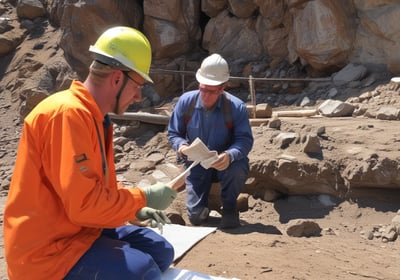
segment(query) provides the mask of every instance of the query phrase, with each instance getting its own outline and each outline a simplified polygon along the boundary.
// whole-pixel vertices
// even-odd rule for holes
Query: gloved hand
[[[165,210],[172,202],[177,196],[177,192],[165,184],[159,182],[155,184],[148,187],[144,188],[144,192],[146,196],[147,204],[146,206],[160,210]]]
[[[218,155],[218,159],[210,166],[215,169],[221,171],[226,169],[229,166],[230,162],[230,157],[228,153],[229,152],[224,152]]]
[[[171,220],[166,216],[165,212],[161,210],[157,210],[153,208],[147,207],[143,207],[143,208],[139,210],[136,214],[136,216],[139,220],[144,221],[149,220],[148,224],[152,227],[159,227],[166,224],[171,224]]]

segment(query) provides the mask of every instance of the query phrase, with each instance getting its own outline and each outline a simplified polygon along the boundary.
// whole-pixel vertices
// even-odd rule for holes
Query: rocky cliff
[[[99,34],[111,25],[128,25],[141,29],[150,39],[153,49],[153,76],[156,82],[154,89],[161,97],[177,95],[185,88],[190,87],[194,77],[190,73],[194,71],[203,57],[209,53],[220,52],[230,63],[232,76],[267,78],[328,77],[350,63],[363,64],[369,69],[384,69],[395,75],[400,73],[400,55],[398,51],[400,43],[400,28],[396,21],[400,15],[400,3],[395,0],[325,0],[317,1],[295,0],[194,0],[158,1],[154,0],[136,1],[111,1],[21,0],[19,1],[3,1],[1,10],[2,22],[0,48],[3,62],[28,40],[55,29],[59,32],[57,46],[61,48],[68,64],[82,79],[86,74],[91,57],[88,52],[88,46],[93,43]],[[284,94],[291,86],[282,89],[269,83],[268,87],[258,87],[259,91],[266,93],[277,88]],[[247,87],[247,80],[240,80],[231,87]],[[166,74],[163,70],[178,71]],[[57,84],[50,91],[57,90]]]

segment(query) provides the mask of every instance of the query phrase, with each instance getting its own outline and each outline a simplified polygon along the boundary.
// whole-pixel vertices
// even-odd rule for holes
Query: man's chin
[[[117,115],[122,115],[127,111],[128,107],[129,106],[126,107],[123,109],[118,110],[118,112],[113,112]]]

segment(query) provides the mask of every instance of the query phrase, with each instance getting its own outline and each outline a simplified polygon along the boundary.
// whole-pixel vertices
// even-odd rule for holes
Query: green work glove
[[[172,202],[177,196],[177,192],[165,184],[161,183],[158,183],[145,188],[144,187],[144,191],[146,196],[147,204],[146,206],[157,209],[161,210],[165,210]]]
[[[143,221],[150,220],[150,226],[153,227],[159,227],[166,224],[171,224],[170,220],[166,215],[164,211],[155,209],[148,207],[143,207],[143,208],[139,210],[136,214],[136,216],[139,220]]]

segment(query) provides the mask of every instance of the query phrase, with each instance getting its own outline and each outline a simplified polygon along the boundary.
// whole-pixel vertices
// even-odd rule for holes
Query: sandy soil
[[[208,236],[188,252],[182,259],[177,262],[176,267],[198,271],[212,275],[230,278],[251,279],[399,279],[400,269],[397,264],[400,259],[398,252],[400,245],[399,241],[385,243],[378,238],[369,241],[366,237],[368,232],[383,225],[390,224],[398,205],[386,203],[380,204],[373,201],[351,202],[347,201],[339,202],[333,206],[325,206],[318,202],[318,196],[301,196],[284,198],[272,203],[250,198],[249,202],[250,210],[241,214],[242,228],[217,232]],[[289,237],[285,231],[287,222],[293,219],[305,219],[317,222],[323,230],[320,237]],[[208,225],[213,226],[218,226],[219,218],[211,218]]]
[[[176,267],[200,272],[215,276],[244,279],[366,279],[393,280],[400,279],[399,255],[400,241],[384,242],[378,237],[367,239],[369,233],[383,228],[391,223],[400,205],[399,201],[381,202],[373,200],[343,201],[334,200],[332,205],[323,204],[320,196],[291,196],[282,198],[274,202],[266,202],[249,196],[249,210],[241,213],[242,228],[224,231],[218,230],[201,241],[175,263]],[[399,148],[387,139],[397,138],[400,125],[398,121],[381,121],[382,125],[374,125],[380,129],[375,135],[375,141],[371,141],[371,132],[364,129],[353,129],[370,123],[371,119],[349,118],[339,125],[337,120],[330,118],[320,118],[317,123],[333,129],[337,126],[337,131],[350,127],[353,132],[352,138],[348,133],[337,133],[335,141],[337,148],[354,145],[354,139],[365,139],[361,142],[367,150],[387,150],[390,146],[393,152],[399,152]],[[1,96],[4,105],[0,107],[1,129],[1,168],[2,174],[11,169],[15,159],[15,153],[20,126],[17,103],[12,102],[12,96]],[[288,222],[295,219],[305,219],[317,222],[323,230],[320,236],[305,238],[289,237],[286,232]],[[7,279],[3,247],[3,234],[1,230],[0,235],[0,279]],[[184,205],[185,193],[183,190],[172,206],[186,219]],[[3,190],[0,198],[1,224],[3,220],[2,215],[7,192]],[[220,218],[209,218],[208,226],[218,226]],[[263,145],[256,145],[254,153]],[[385,143],[385,148],[380,147],[381,143]],[[332,149],[340,153],[341,149]],[[262,149],[258,153],[262,154]]]
[[[396,193],[380,196],[384,200],[378,200],[373,196],[369,198],[341,200],[321,195],[287,196],[273,202],[268,202],[249,196],[249,210],[240,214],[242,228],[224,231],[219,230],[215,233],[208,236],[193,248],[175,265],[179,268],[189,269],[216,276],[244,279],[393,279],[400,279],[399,256],[400,241],[385,242],[377,232],[381,232],[388,228],[400,207],[400,201]],[[324,126],[329,137],[334,136],[334,141],[320,142],[323,147],[332,146],[332,149],[324,151],[324,160],[335,158],[350,162],[364,158],[368,158],[371,153],[376,152],[383,156],[387,153],[398,154],[399,150],[392,139],[398,139],[400,124],[395,121],[383,121],[361,118],[288,118],[282,119],[283,127],[290,127],[294,132],[298,128],[306,128]],[[290,237],[286,232],[289,221],[300,219],[316,222],[322,229],[320,237]],[[267,143],[269,138],[265,136],[265,141],[258,139],[251,153],[255,155],[274,157],[283,151],[274,150]],[[185,192],[182,192],[172,208],[184,210]],[[218,227],[220,218],[210,218],[208,225]],[[179,212],[188,224],[185,211]],[[371,130],[358,129],[370,125]],[[375,238],[367,239],[371,233],[375,233]],[[287,149],[289,153],[295,154],[294,150]]]
[[[242,228],[224,231],[218,230],[208,236],[197,244],[175,263],[175,267],[192,270],[211,275],[229,278],[250,279],[355,279],[398,280],[400,275],[399,256],[400,245],[399,241],[384,243],[379,237],[369,241],[365,234],[375,228],[389,224],[395,215],[399,204],[379,203],[372,201],[352,202],[346,201],[330,206],[325,206],[318,202],[318,196],[301,196],[297,197],[287,197],[271,203],[249,197],[249,211],[241,213]],[[323,229],[321,236],[305,238],[289,237],[285,231],[287,222],[292,219],[300,219],[315,220]],[[6,264],[3,250],[0,251],[0,279],[8,279],[6,273]],[[206,226],[218,226],[220,218],[210,218]],[[184,202],[185,192],[181,192],[175,205]],[[0,208],[2,213],[5,200],[4,195],[0,200]],[[0,247],[3,249],[3,232],[0,232]]]

